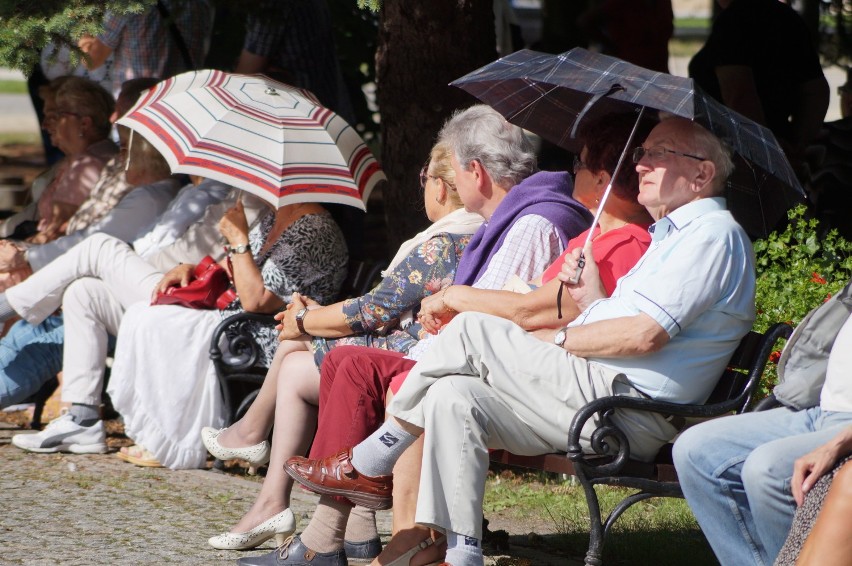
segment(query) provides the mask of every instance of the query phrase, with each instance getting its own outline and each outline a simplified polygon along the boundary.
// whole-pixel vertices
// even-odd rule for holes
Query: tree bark
[[[428,223],[424,212],[422,191],[419,185],[418,172],[426,161],[437,134],[444,122],[455,110],[476,103],[475,99],[447,83],[496,59],[494,23],[492,0],[384,0],[381,8],[376,62],[377,96],[382,119],[382,141],[381,162],[388,179],[382,193],[388,234],[387,250],[395,250],[402,241],[410,237]]]

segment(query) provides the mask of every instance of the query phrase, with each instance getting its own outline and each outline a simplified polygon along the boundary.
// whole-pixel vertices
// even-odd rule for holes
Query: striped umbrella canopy
[[[255,195],[279,207],[294,203],[309,202],[341,203],[366,210],[365,204],[375,184],[386,178],[375,158],[361,137],[343,118],[321,105],[311,92],[283,84],[261,75],[242,75],[213,70],[200,70],[181,74],[164,81],[144,93],[135,106],[117,122],[143,136],[163,154],[174,173],[183,173],[212,178]]]
[[[521,50],[465,75],[451,83],[475,96],[499,112],[510,121],[570,151],[579,152],[575,135],[581,123],[609,113],[643,109],[665,111],[697,122],[728,144],[734,152],[735,172],[728,181],[727,192],[728,207],[751,237],[765,237],[792,206],[804,200],[804,193],[783,151],[771,131],[721,104],[705,93],[690,79],[644,69],[616,58],[576,48],[558,55]]]

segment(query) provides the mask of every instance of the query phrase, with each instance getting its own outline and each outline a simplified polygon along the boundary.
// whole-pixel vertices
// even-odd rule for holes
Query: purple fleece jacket
[[[535,214],[544,217],[553,224],[563,244],[567,245],[568,241],[588,228],[593,218],[592,214],[571,196],[573,192],[573,182],[568,172],[547,172],[541,171],[530,176],[511,189],[508,194],[498,206],[490,220],[482,225],[472,237],[461,258],[455,275],[454,284],[470,285],[477,281],[485,272],[493,255],[498,251],[503,241],[513,224],[524,215]]]

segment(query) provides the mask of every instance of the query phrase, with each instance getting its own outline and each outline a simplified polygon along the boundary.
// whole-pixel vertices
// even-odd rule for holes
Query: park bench
[[[269,369],[260,364],[263,354],[248,329],[247,322],[254,321],[274,326],[276,323],[272,315],[252,313],[239,313],[228,318],[220,323],[214,331],[211,341],[209,354],[214,366],[223,396],[226,419],[225,426],[228,426],[242,417],[256,397]],[[372,261],[359,261],[351,263],[339,295],[340,299],[362,296],[371,290],[379,278],[381,270],[386,264]],[[225,349],[219,346],[224,343]]]
[[[630,451],[623,433],[613,424],[610,417],[615,409],[633,409],[662,413],[681,428],[683,423],[747,411],[763,375],[768,360],[778,341],[789,337],[793,328],[785,323],[778,323],[762,334],[751,331],[743,338],[706,403],[699,405],[683,405],[632,397],[613,396],[597,399],[584,406],[573,419],[566,444],[567,452],[533,456],[520,456],[501,450],[491,451],[491,462],[559,474],[575,476],[584,490],[590,516],[590,539],[585,561],[586,566],[601,566],[604,540],[617,519],[634,504],[653,497],[683,497],[671,457],[671,443],[664,446],[652,462],[643,462],[630,458]],[[223,321],[213,334],[210,353],[221,385],[227,413],[226,426],[241,418],[256,396],[268,368],[257,365],[260,358],[259,348],[244,328],[246,321],[273,321],[270,315],[243,313]],[[639,491],[626,496],[603,520],[597,495],[594,488],[597,484],[631,488]],[[594,419],[597,427],[592,435],[593,454],[584,453],[580,444],[580,433],[588,419]],[[378,272],[374,268],[368,280],[354,278],[366,287],[351,295],[361,295],[367,291]],[[225,356],[219,346],[222,338],[227,340],[229,353]]]
[[[708,400],[703,405],[682,405],[632,397],[613,396],[596,399],[583,407],[575,416],[570,426],[565,452],[535,456],[520,456],[501,450],[491,452],[491,462],[553,473],[575,476],[583,489],[589,510],[590,538],[585,561],[586,566],[601,566],[605,538],[618,518],[635,503],[654,497],[670,497],[683,498],[671,456],[671,443],[664,446],[652,462],[641,462],[630,458],[630,451],[624,435],[611,421],[612,412],[618,409],[643,410],[667,415],[670,421],[679,424],[748,411],[770,355],[776,348],[776,341],[790,337],[793,328],[785,323],[778,323],[762,334],[750,331],[742,340]],[[595,488],[596,484],[631,488],[637,490],[621,500],[604,520]],[[580,433],[590,418],[597,424],[591,438],[592,454],[583,453],[580,443]]]

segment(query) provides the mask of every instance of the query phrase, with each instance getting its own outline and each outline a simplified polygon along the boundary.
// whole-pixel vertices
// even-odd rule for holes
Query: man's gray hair
[[[471,161],[478,161],[496,184],[508,190],[536,171],[536,157],[531,143],[521,128],[510,123],[500,114],[487,105],[476,105],[467,109],[455,112],[442,128],[438,136],[438,141],[449,145],[462,169],[469,170]]]
[[[713,180],[713,194],[719,196],[724,194],[726,185],[728,179],[734,171],[734,164],[732,158],[732,153],[730,147],[722,140],[703,127],[698,127],[693,129],[695,133],[694,142],[696,146],[695,150],[701,152],[706,159],[714,163],[716,170],[715,178]]]
[[[727,181],[735,169],[731,150],[728,144],[698,123],[666,112],[660,112],[659,116],[661,120],[673,118],[678,118],[691,122],[690,134],[687,139],[683,140],[686,146],[680,150],[698,155],[714,163],[716,169],[714,178],[712,182],[712,191],[714,196],[720,196],[724,194]]]

